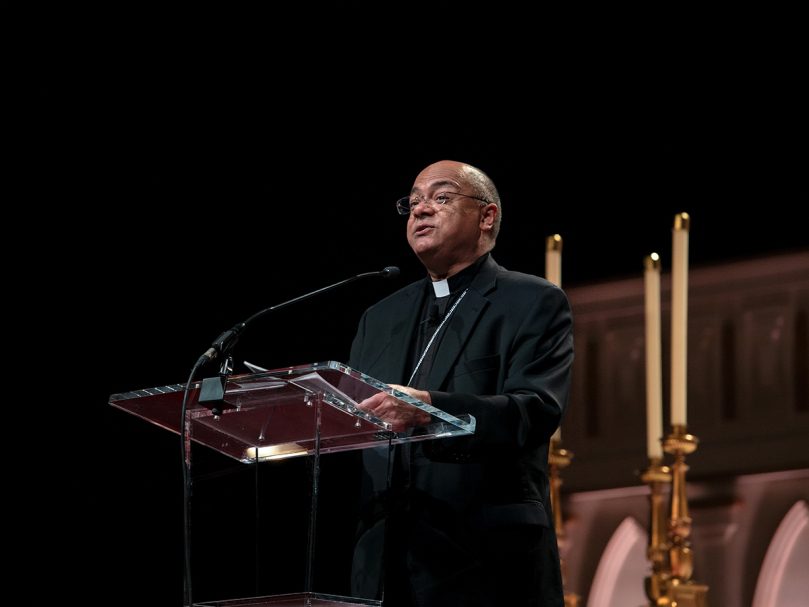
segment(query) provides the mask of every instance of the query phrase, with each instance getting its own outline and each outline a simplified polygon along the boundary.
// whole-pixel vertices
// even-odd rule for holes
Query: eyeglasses
[[[430,201],[437,205],[443,206],[450,202],[456,197],[465,197],[478,200],[482,204],[487,204],[490,202],[484,198],[450,191],[442,191],[435,194],[430,198],[413,195],[400,198],[396,203],[396,207],[399,214],[405,216],[409,215],[417,205]]]

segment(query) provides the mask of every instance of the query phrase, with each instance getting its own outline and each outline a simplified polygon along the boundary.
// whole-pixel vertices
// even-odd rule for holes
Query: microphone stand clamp
[[[224,396],[226,383],[233,370],[233,356],[229,354],[221,359],[220,369],[218,376],[205,378],[202,381],[198,402],[211,409],[212,413],[216,416],[221,415],[224,403]]]

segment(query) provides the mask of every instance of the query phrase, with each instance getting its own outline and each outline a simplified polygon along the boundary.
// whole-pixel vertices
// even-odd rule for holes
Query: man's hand
[[[357,404],[359,408],[391,424],[391,430],[395,432],[401,432],[409,428],[428,424],[431,418],[429,414],[384,392],[381,392]],[[416,399],[426,403],[431,404],[429,392],[395,384],[390,384],[393,389],[403,392]]]

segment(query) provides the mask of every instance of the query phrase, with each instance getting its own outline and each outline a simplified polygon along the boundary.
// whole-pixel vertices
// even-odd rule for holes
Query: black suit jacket
[[[433,405],[453,415],[470,414],[476,419],[475,435],[416,443],[410,462],[410,493],[427,506],[432,520],[441,526],[441,519],[463,521],[458,533],[474,533],[476,529],[513,524],[552,526],[548,503],[547,459],[549,439],[560,422],[568,397],[573,356],[572,319],[568,301],[562,290],[542,278],[502,269],[490,255],[479,269],[462,301],[448,320],[424,388],[430,391]],[[350,366],[387,383],[404,384],[412,371],[410,347],[419,324],[428,278],[405,287],[365,311],[351,349]],[[373,466],[374,452],[363,453],[367,466]],[[374,484],[377,496],[384,487],[378,482]]]

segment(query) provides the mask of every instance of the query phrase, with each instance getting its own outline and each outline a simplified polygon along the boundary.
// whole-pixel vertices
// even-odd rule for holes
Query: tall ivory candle
[[[661,312],[660,279],[660,259],[658,253],[653,253],[644,259],[645,315],[646,377],[647,443],[647,453],[649,458],[662,458],[662,451],[661,440],[663,432],[662,423],[662,372],[661,349]]]
[[[560,287],[561,287],[561,266],[562,238],[559,234],[555,234],[546,238],[546,269],[545,276],[547,280]]]
[[[546,242],[545,275],[546,279],[557,286],[561,287],[561,266],[562,238],[559,234],[555,234],[546,238]],[[558,427],[551,439],[561,442],[561,427]]]
[[[690,219],[688,213],[680,213],[675,216],[673,231],[672,274],[671,335],[671,425],[686,426],[687,368],[687,314],[688,292],[688,250]]]

